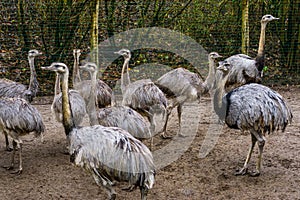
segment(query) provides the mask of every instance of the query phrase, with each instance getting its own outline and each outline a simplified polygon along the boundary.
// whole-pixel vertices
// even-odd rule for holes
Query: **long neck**
[[[121,86],[122,94],[124,94],[127,88],[127,87],[130,83],[129,70],[128,71],[129,62],[130,58],[125,58],[124,61],[123,68],[122,66],[121,82]],[[124,77],[124,75],[126,70],[127,72],[126,77],[126,81]]]
[[[260,39],[259,42],[258,54],[256,55],[263,55],[264,53],[265,38],[265,34],[266,28],[267,23],[262,22],[261,25]]]
[[[54,94],[57,95],[61,92],[60,89],[60,75],[58,74],[56,74],[56,77],[54,90]]]
[[[259,44],[258,52],[256,58],[256,65],[258,69],[259,73],[260,72],[263,70],[264,64],[265,55],[264,55],[265,39],[265,35],[266,27],[267,23],[262,22],[261,25],[261,31],[260,35]]]
[[[213,101],[214,105],[214,109],[216,113],[222,121],[223,120],[224,120],[226,116],[227,106],[227,100],[228,99],[224,98],[225,93],[226,95],[225,89],[225,85],[227,81],[228,77],[228,73],[224,78],[219,77],[217,77],[221,79],[215,81],[217,86],[214,95]]]
[[[205,89],[205,93],[207,93],[207,92],[212,90],[214,84],[215,78],[215,63],[213,59],[209,57],[209,72],[207,77],[204,83],[203,84],[203,85]]]
[[[68,72],[66,72],[66,73],[62,75],[62,103],[63,123],[65,131],[65,135],[66,133],[67,137],[75,126],[72,117],[71,110],[69,101],[68,88]]]
[[[99,124],[98,121],[96,110],[96,104],[98,104],[97,97],[96,85],[97,83],[97,69],[95,72],[91,73],[90,72],[91,80],[91,86],[90,95],[90,99],[87,106],[87,109],[90,121],[90,126]]]
[[[74,53],[74,63],[72,76],[72,80],[73,88],[75,84],[81,81],[79,70],[79,55],[78,53]]]
[[[30,69],[30,79],[29,88],[28,88],[33,94],[33,96],[36,96],[36,94],[38,91],[39,86],[36,76],[36,72],[34,64],[34,57],[28,57]]]

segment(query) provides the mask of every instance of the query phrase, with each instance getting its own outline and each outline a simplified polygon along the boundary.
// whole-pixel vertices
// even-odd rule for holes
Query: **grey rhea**
[[[38,110],[34,106],[30,104],[25,100],[21,98],[14,98],[2,97],[0,100],[0,129],[6,136],[10,136],[13,140],[13,150],[11,159],[11,163],[9,167],[6,168],[10,170],[14,168],[14,159],[18,144],[19,146],[19,166],[18,170],[13,173],[18,173],[18,174],[22,173],[23,168],[22,167],[22,141],[19,137],[34,131],[35,136],[41,136],[45,129],[42,117]]]
[[[69,90],[69,96],[73,119],[76,126],[79,126],[82,122],[86,114],[86,105],[84,100],[78,91],[74,90]],[[62,103],[62,93],[60,90],[60,79],[62,78],[60,74],[56,74],[55,88],[54,91],[55,95],[51,106],[51,110],[54,117],[58,122],[62,123],[63,118]]]
[[[190,101],[194,101],[201,98],[199,97],[206,93],[213,88],[215,73],[214,75],[216,59],[222,57],[216,52],[212,52],[208,55],[209,65],[209,73],[205,81],[206,82],[202,82],[201,78],[195,73],[189,71],[189,70],[182,68],[177,68],[170,71],[165,74],[158,79],[155,83],[165,94],[166,96],[171,102],[168,107],[168,111],[167,118],[163,131],[164,132],[163,136],[167,137],[166,131],[168,119],[172,109],[177,107],[177,111],[179,123],[179,127],[177,135],[184,136],[181,132],[181,119],[182,107],[184,103]]]
[[[117,105],[119,106],[113,106],[99,109],[97,113],[98,123],[101,125],[108,127],[119,127],[127,131],[136,138],[141,139],[147,139],[152,137],[149,126],[146,120],[139,113],[127,106]],[[97,66],[93,63],[89,62],[79,68],[82,70],[87,70],[92,78],[92,85],[96,85],[96,74]],[[150,147],[152,148],[152,138]]]
[[[243,175],[248,173],[248,164],[250,160],[253,149],[257,141],[258,144],[259,152],[256,170],[249,175],[256,176],[260,175],[261,171],[262,155],[265,142],[265,133],[269,134],[277,130],[281,130],[284,131],[286,127],[292,120],[292,113],[285,99],[275,91],[265,86],[256,83],[252,83],[241,86],[225,94],[225,85],[227,81],[230,65],[220,65],[217,69],[224,72],[223,77],[216,78],[216,88],[214,96],[214,107],[215,111],[221,120],[225,121],[229,128],[238,129],[242,131],[249,131],[251,135],[252,143],[245,162],[243,168],[236,173],[236,175]]]
[[[124,61],[122,69],[121,80],[121,87],[123,98],[122,105],[128,106],[140,113],[143,116],[147,117],[150,123],[150,130],[152,135],[154,135],[156,130],[156,123],[154,117],[156,113],[162,113],[164,119],[167,112],[167,99],[163,92],[149,79],[144,79],[136,81],[131,83],[128,69],[131,56],[131,52],[127,49],[122,49],[114,53],[124,57]],[[125,78],[125,69],[128,72]]]
[[[229,72],[228,79],[226,84],[226,88],[230,88],[239,86],[244,84],[253,82],[260,83],[263,75],[263,71],[265,58],[264,45],[265,47],[265,35],[267,23],[271,21],[279,19],[279,18],[272,17],[274,16],[267,14],[269,15],[264,15],[261,20],[261,29],[259,42],[259,46],[256,58],[253,58],[247,55],[243,54],[239,54],[231,56],[223,61],[229,63],[232,67],[232,68]]]
[[[123,181],[140,188],[141,195],[141,199],[146,199],[148,190],[152,188],[155,180],[155,169],[151,152],[143,143],[136,139],[123,129],[115,127],[106,127],[99,125],[84,127],[76,127],[73,122],[70,108],[68,92],[68,78],[69,74],[68,67],[62,63],[53,63],[48,67],[43,68],[61,74],[62,78],[62,89],[63,123],[66,135],[70,142],[70,159],[74,164],[83,168],[92,175],[97,184],[104,187],[108,193],[110,199],[116,199],[116,193],[112,186],[115,181]]]
[[[28,86],[25,85],[17,82],[12,81],[8,79],[0,79],[0,97],[17,97],[22,98],[31,103],[33,99],[36,95],[37,94],[39,85],[36,76],[36,69],[35,71],[34,61],[35,57],[41,55],[42,53],[37,50],[33,49],[28,52],[28,58],[30,69],[30,82]],[[12,149],[9,146],[9,142],[7,137],[5,137],[6,145],[6,150],[9,151]]]
[[[81,95],[84,99],[87,106],[90,99],[90,96],[91,80],[83,80],[80,75],[79,66],[80,49],[74,49],[73,53],[74,57],[74,62],[73,75],[72,79],[73,79],[73,88],[80,92]],[[96,90],[97,102],[97,106],[100,108],[108,107],[114,104],[114,94],[112,89],[103,81],[99,79],[97,79]]]

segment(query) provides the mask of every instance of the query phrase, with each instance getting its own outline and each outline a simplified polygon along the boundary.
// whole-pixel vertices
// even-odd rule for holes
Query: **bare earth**
[[[234,176],[234,171],[243,165],[251,140],[249,135],[241,133],[237,130],[231,130],[225,127],[214,149],[204,158],[199,158],[199,151],[210,123],[211,105],[209,96],[201,99],[200,106],[200,120],[197,133],[190,146],[178,159],[167,166],[157,170],[156,182],[153,189],[149,192],[148,199],[218,199],[259,199],[269,200],[282,199],[300,199],[300,100],[300,88],[292,87],[274,88],[286,98],[292,109],[294,117],[292,124],[288,126],[285,133],[277,132],[268,136],[263,157],[262,175],[258,177],[240,176]],[[103,189],[98,187],[91,176],[79,168],[72,165],[69,161],[69,156],[65,154],[66,150],[66,144],[64,132],[62,125],[53,120],[50,109],[50,104],[52,97],[36,99],[34,103],[43,116],[46,127],[43,144],[39,140],[31,141],[32,135],[24,137],[23,154],[24,161],[23,172],[19,177],[0,167],[0,199],[40,199],[44,200],[55,199],[108,199]],[[130,193],[122,190],[127,184],[117,184],[115,187],[118,194],[117,199],[140,199],[140,194],[138,189]],[[0,135],[0,166],[7,166],[10,161],[10,152],[4,151],[4,136]],[[169,135],[175,135],[178,129],[176,113],[174,110],[168,129]],[[157,135],[154,140],[154,151],[163,147],[173,140],[163,140]],[[186,105],[182,114],[188,119],[190,114],[195,112],[194,106]],[[257,146],[250,162],[250,169],[254,169],[257,156]]]

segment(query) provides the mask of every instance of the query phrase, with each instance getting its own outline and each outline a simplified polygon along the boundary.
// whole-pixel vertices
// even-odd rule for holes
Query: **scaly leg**
[[[11,155],[11,162],[10,166],[6,167],[4,166],[5,169],[10,170],[14,169],[14,161],[15,153],[17,148],[17,144],[13,139],[13,151]]]
[[[10,151],[9,152],[13,150],[13,149],[9,147],[9,142],[8,137],[6,133],[4,133],[5,135],[6,151]]]
[[[12,172],[12,174],[16,174],[20,175],[22,172],[22,142],[20,142],[19,145],[20,145],[19,152],[19,169],[17,170],[18,171]],[[13,141],[13,152],[15,152],[17,148],[17,142]],[[14,160],[14,156],[13,154],[12,163],[11,165],[13,165]]]
[[[171,114],[173,109],[177,106],[177,110],[178,109],[179,103],[175,100],[173,98],[173,102],[166,108],[166,111],[167,113],[165,122],[162,133],[161,132],[161,137],[164,139],[168,139],[172,138],[171,136],[167,136],[166,132],[167,126],[169,120],[170,114]]]
[[[147,117],[150,123],[150,131],[152,135],[155,135],[156,124],[154,118],[154,114],[153,113],[149,113],[148,112]]]
[[[170,114],[171,114],[171,110],[170,113],[168,110],[167,112],[166,119],[164,124],[163,131],[162,130],[161,137],[164,139],[168,139],[172,137],[168,136],[167,137],[166,131],[169,118]]]
[[[182,135],[181,128],[181,123],[182,109],[182,104],[180,104],[177,106],[177,110],[178,116],[179,126],[177,135],[182,137],[186,137],[183,133]]]
[[[239,171],[234,174],[237,175],[244,175],[248,173],[248,165],[249,161],[250,161],[254,146],[255,146],[257,140],[255,136],[252,133],[251,135],[252,143],[249,150],[247,157],[244,164],[243,168],[239,170]]]
[[[104,177],[100,175],[96,169],[93,169],[93,173],[92,174],[94,178],[95,182],[96,180],[97,185],[102,186],[107,190],[109,197],[110,200],[115,200],[116,198],[116,193],[112,186],[112,182]]]
[[[264,140],[263,136],[259,135],[260,136],[258,140],[259,153],[256,167],[256,171],[251,173],[250,175],[253,176],[259,176],[261,171],[262,159],[262,155],[265,142],[265,138]]]
[[[144,186],[140,186],[141,198],[141,200],[146,200],[147,199],[148,189],[148,188]]]

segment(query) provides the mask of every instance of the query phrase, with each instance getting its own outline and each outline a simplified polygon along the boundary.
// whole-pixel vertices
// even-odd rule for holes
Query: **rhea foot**
[[[164,133],[160,134],[160,137],[163,139],[172,139],[172,136],[169,136]]]
[[[12,166],[1,166],[5,169],[8,170],[13,170],[15,168]]]
[[[116,194],[111,194],[109,199],[111,200],[115,200],[116,198]]]
[[[12,171],[9,173],[18,175],[22,174],[22,169],[19,169],[15,171]],[[14,169],[14,166],[3,166],[4,169],[9,170],[9,171]]]
[[[183,138],[188,137],[188,136],[181,133],[178,133],[177,136]]]
[[[252,171],[254,172],[250,172],[249,175],[249,176],[253,177],[257,177],[260,176],[260,172],[258,171]]]
[[[122,190],[130,192],[134,190],[136,187],[135,185],[131,185],[125,188],[122,188]]]
[[[21,175],[22,173],[22,169],[18,169],[18,170],[11,172],[11,174]]]
[[[252,177],[257,177],[261,174],[259,173],[261,172],[257,171],[248,172],[248,168],[243,167],[241,170],[236,170],[238,171],[234,174],[237,176],[242,175],[246,175],[247,174]]]
[[[247,167],[243,167],[242,169],[236,171],[235,175],[238,176],[242,175],[246,175],[248,172],[248,168]]]
[[[6,146],[5,150],[9,152],[10,152],[14,149],[8,146]]]

